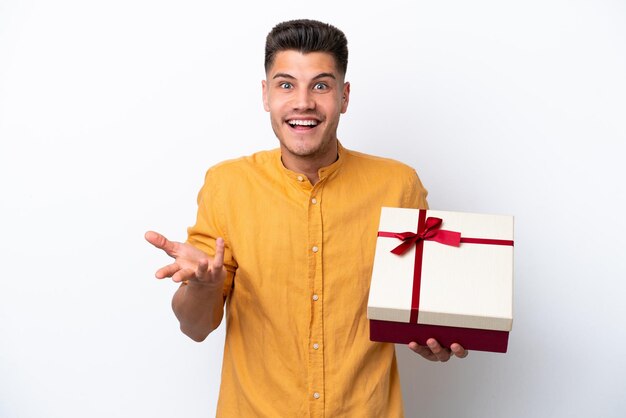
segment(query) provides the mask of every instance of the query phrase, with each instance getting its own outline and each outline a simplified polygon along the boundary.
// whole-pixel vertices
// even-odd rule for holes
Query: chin
[[[309,157],[313,157],[320,154],[319,149],[320,148],[302,148],[286,147],[288,152],[293,155],[296,156],[304,158]]]
[[[304,144],[303,141],[294,141],[285,143],[285,148],[292,154],[301,157],[309,157],[316,156],[323,153],[325,148],[327,144],[317,143],[311,143],[307,140]]]

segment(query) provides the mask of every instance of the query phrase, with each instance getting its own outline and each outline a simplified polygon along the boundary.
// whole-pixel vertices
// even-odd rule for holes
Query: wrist
[[[186,292],[189,293],[200,296],[203,295],[207,295],[216,292],[222,293],[222,290],[224,281],[217,282],[211,283],[201,282],[197,280],[192,280],[183,282]]]

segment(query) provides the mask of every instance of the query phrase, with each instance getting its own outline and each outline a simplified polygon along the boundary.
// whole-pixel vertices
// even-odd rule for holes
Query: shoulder
[[[359,170],[362,174],[363,171],[377,173],[385,172],[390,174],[403,175],[410,177],[415,176],[416,172],[414,168],[402,162],[392,159],[368,154],[352,150],[344,149],[346,164],[350,169]]]
[[[206,173],[207,178],[212,177],[229,178],[229,177],[245,175],[247,173],[252,174],[271,169],[275,162],[280,159],[280,153],[279,149],[268,150],[260,151],[250,155],[232,159],[226,160],[216,164],[208,169]]]
[[[428,207],[426,199],[428,193],[421,182],[414,168],[406,164],[396,160],[367,154],[350,150],[345,150],[345,165],[348,173],[348,178],[357,179],[356,181],[366,182],[368,187],[372,189],[380,188],[401,198],[396,204],[403,207],[424,208]]]

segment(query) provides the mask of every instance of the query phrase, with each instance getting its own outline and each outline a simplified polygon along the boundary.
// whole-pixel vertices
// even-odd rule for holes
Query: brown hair
[[[295,50],[305,54],[312,52],[326,52],[331,54],[334,58],[338,69],[344,76],[347,70],[348,56],[347,39],[342,31],[331,25],[314,20],[304,19],[282,22],[275,26],[267,36],[265,50],[265,70],[267,72],[274,62],[275,55],[279,52],[287,50]]]

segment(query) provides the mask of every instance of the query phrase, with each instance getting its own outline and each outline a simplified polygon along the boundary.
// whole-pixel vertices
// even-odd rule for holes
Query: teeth
[[[319,123],[317,121],[313,120],[289,120],[288,123],[293,126],[299,125],[302,126],[315,126]]]

